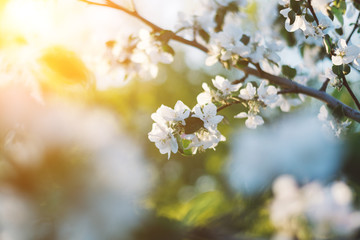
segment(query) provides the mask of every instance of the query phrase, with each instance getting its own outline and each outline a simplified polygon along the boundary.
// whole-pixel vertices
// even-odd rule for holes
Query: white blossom
[[[325,74],[320,77],[324,78],[325,80],[327,79],[331,80],[329,81],[330,85],[336,88],[340,88],[342,86],[342,82],[338,75],[337,75],[333,72],[331,68],[327,68],[325,71]]]
[[[148,137],[150,141],[155,143],[156,147],[159,149],[161,154],[168,154],[168,158],[170,158],[170,156],[171,152],[176,153],[178,150],[178,145],[176,140],[173,134],[172,133],[172,129],[166,126],[158,124],[159,123],[153,123],[151,132],[149,132]]]
[[[250,100],[254,98],[256,94],[256,87],[253,86],[252,83],[248,83],[246,86],[246,88],[241,89],[240,92],[239,97],[245,100]]]
[[[227,139],[217,130],[213,130],[213,129],[209,131],[208,130],[196,132],[191,140],[192,140],[192,142],[189,147],[194,148],[192,152],[196,152],[198,148],[202,149],[203,150],[210,148],[214,149],[215,151],[215,148],[218,144],[220,141],[224,141]]]
[[[256,126],[263,125],[264,123],[264,121],[262,117],[258,115],[251,113],[242,112],[233,117],[236,118],[247,118],[247,120],[245,122],[246,127],[250,128],[251,129],[255,129],[258,127]]]
[[[276,179],[273,185],[274,199],[271,205],[270,212],[271,219],[277,229],[281,232],[286,232],[294,234],[303,227],[304,221],[312,230],[313,238],[323,237],[327,238],[331,236],[348,236],[353,233],[356,229],[360,227],[360,212],[352,210],[352,193],[348,186],[343,182],[335,182],[326,188],[317,182],[311,182],[302,187],[298,187],[295,180],[290,175],[283,175]]]
[[[356,59],[360,52],[360,48],[354,45],[349,46],[348,47],[345,39],[340,39],[338,42],[338,47],[339,48],[335,49],[335,55],[332,56],[332,61],[334,65],[337,65],[348,64],[352,62]]]
[[[245,6],[247,4],[247,0],[216,0],[217,3],[223,6],[227,6],[228,5],[232,2],[234,2],[239,6]]]
[[[325,15],[329,14],[327,12],[329,3],[330,3],[334,0],[316,0],[311,2],[312,6],[315,9],[313,10],[319,11],[323,14]]]
[[[303,31],[305,31],[307,27],[306,26],[306,21],[304,16],[302,15],[297,15],[295,16],[295,20],[291,25],[290,22],[290,18],[288,17],[288,13],[292,10],[290,8],[286,8],[280,11],[280,13],[286,18],[285,23],[285,29],[289,32],[294,32],[299,29],[300,29]]]
[[[303,102],[300,99],[296,98],[286,98],[282,95],[279,95],[278,101],[270,106],[272,107],[279,106],[281,110],[281,111],[285,112],[289,112],[292,106],[297,106],[301,104]]]
[[[212,80],[213,84],[217,89],[221,91],[223,97],[227,96],[231,94],[231,92],[235,92],[239,90],[242,85],[241,83],[235,84],[231,84],[231,82],[223,77],[219,76],[216,76],[215,79]]]
[[[223,118],[223,116],[217,115],[217,108],[213,103],[209,103],[203,106],[197,105],[193,108],[194,115],[193,113],[192,117],[200,118],[204,123],[204,127],[211,131],[211,129],[216,129],[217,125],[217,124],[221,122]]]
[[[261,80],[260,86],[259,86],[257,91],[258,93],[259,100],[263,101],[266,105],[270,105],[276,103],[278,100],[277,89],[273,86],[268,86],[266,87],[267,84],[265,80],[263,80],[262,82]]]
[[[200,93],[197,97],[197,103],[201,106],[211,103],[212,103],[213,95],[211,91],[211,90],[207,84],[208,83],[204,83],[203,82],[202,87],[204,91],[205,92]]]
[[[177,121],[181,122],[183,126],[184,124],[185,126],[185,119],[189,117],[190,113],[190,109],[181,101],[179,99],[175,105],[174,109],[171,108],[163,105],[160,106],[156,112],[151,115],[151,117],[156,123],[165,125],[169,125],[168,122]]]
[[[319,115],[318,113],[318,118],[322,123],[323,121],[323,128],[328,131],[332,132],[336,137],[339,137],[343,131],[345,131],[347,128],[351,123],[348,119],[344,121],[340,121],[329,115],[329,113],[325,105],[322,105],[320,108]]]

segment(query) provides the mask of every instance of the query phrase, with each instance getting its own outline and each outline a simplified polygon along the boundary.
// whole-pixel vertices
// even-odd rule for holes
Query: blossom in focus
[[[266,81],[263,80],[257,90],[258,94],[259,100],[263,101],[266,105],[270,105],[276,103],[278,99],[277,90],[274,86],[267,86],[266,88]]]
[[[202,87],[204,91],[205,92],[200,93],[197,97],[197,103],[201,106],[211,103],[212,103],[213,95],[211,91],[211,90],[207,84],[208,83],[204,83],[203,82]]]
[[[338,47],[339,48],[335,49],[335,55],[333,55],[331,59],[332,59],[333,64],[336,65],[348,64],[354,61],[358,56],[360,52],[360,48],[354,45],[349,46],[348,47],[345,39],[340,39],[338,42]]]
[[[256,87],[253,86],[252,83],[248,83],[246,86],[246,88],[241,89],[240,92],[239,97],[245,100],[250,100],[254,98],[256,93]]]
[[[231,84],[231,82],[223,77],[219,76],[216,76],[215,79],[212,80],[213,84],[217,89],[221,91],[222,95],[223,96],[227,96],[231,94],[231,92],[235,92],[239,90],[242,85],[241,83],[235,84]]]
[[[148,133],[148,137],[150,141],[155,143],[156,146],[159,150],[161,154],[168,154],[168,158],[170,158],[171,152],[176,153],[178,150],[178,145],[176,140],[173,134],[172,133],[172,129],[166,126],[155,123],[152,126],[152,131]]]
[[[212,103],[208,103],[210,104],[204,105],[202,108],[200,105],[196,105],[193,109],[194,114],[191,116],[201,119],[204,123],[204,127],[210,130],[212,129],[216,129],[218,123],[219,123],[223,120],[223,116],[217,115],[217,107]]]

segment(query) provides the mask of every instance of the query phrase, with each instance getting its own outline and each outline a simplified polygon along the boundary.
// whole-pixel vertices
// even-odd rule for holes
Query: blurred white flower
[[[318,113],[318,118],[323,124],[323,128],[328,131],[333,133],[336,137],[340,137],[341,133],[347,129],[347,128],[351,123],[351,121],[347,119],[348,120],[342,121],[338,120],[331,116],[328,111],[324,104],[320,108],[319,115]]]
[[[247,118],[247,120],[245,122],[246,127],[252,129],[256,129],[258,125],[263,125],[264,123],[264,121],[262,117],[258,115],[251,113],[242,112],[233,117],[236,118]]]
[[[144,197],[152,182],[149,178],[149,167],[144,158],[139,146],[119,128],[119,122],[115,115],[108,111],[97,108],[82,107],[73,102],[68,104],[48,99],[45,106],[41,105],[27,97],[19,89],[8,91],[2,89],[0,96],[0,114],[5,117],[0,119],[0,130],[1,134],[8,132],[7,139],[1,139],[4,153],[1,157],[2,164],[6,164],[8,173],[14,181],[3,179],[0,188],[0,211],[1,239],[8,239],[19,240],[32,238],[37,239],[113,239],[120,236],[125,238],[141,218],[141,208],[135,208],[134,201],[139,201]],[[9,99],[14,104],[10,107],[2,107],[9,104]]]
[[[291,174],[303,182],[312,179],[326,180],[330,179],[337,170],[340,164],[341,154],[341,149],[340,140],[336,139],[322,130],[321,125],[313,114],[302,113],[282,119],[278,119],[276,123],[267,127],[263,127],[254,131],[243,131],[235,135],[232,141],[232,147],[231,158],[227,171],[230,183],[234,188],[242,193],[251,194],[259,192],[266,188],[271,180],[280,174]]]
[[[311,182],[300,188],[292,177],[288,175],[284,175],[275,180],[273,186],[274,197],[270,209],[270,216],[273,223],[278,231],[287,233],[294,236],[304,228],[304,223],[310,227],[313,238],[325,237],[326,238],[337,236],[348,236],[353,233],[356,229],[360,227],[360,211],[353,211],[352,202],[352,193],[349,187],[343,182],[334,182],[331,186],[325,187],[318,182]]]

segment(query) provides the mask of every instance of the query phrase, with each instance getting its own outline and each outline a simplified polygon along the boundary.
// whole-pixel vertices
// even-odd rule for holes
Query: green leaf
[[[337,119],[341,120],[345,115],[343,109],[343,107],[340,103],[336,108],[332,109],[331,110],[331,114]]]
[[[311,23],[315,20],[313,16],[312,15],[307,13],[306,15],[305,13],[305,17],[306,21],[310,22]]]
[[[186,122],[185,129],[185,134],[190,134],[195,132],[199,130],[204,124],[204,123],[201,119],[194,117],[190,117],[186,119],[185,120],[185,124]]]
[[[340,77],[344,76],[343,75],[343,65],[333,65],[332,67],[332,71],[337,75]]]
[[[343,35],[344,32],[343,31],[342,27],[335,29],[336,33],[340,34],[338,35]]]
[[[224,22],[225,17],[227,12],[227,9],[225,8],[218,8],[215,16],[215,20],[216,26],[214,30],[216,31],[214,32],[220,32],[222,29]]]
[[[175,52],[173,48],[167,44],[163,44],[162,46],[162,50],[165,52],[172,54],[170,55],[175,55]]]
[[[198,32],[201,38],[207,43],[208,43],[210,39],[210,35],[203,29],[200,29]]]
[[[358,10],[360,10],[360,1],[358,0],[354,0],[353,2],[353,6]]]
[[[329,17],[333,22],[334,18],[334,15],[331,10],[327,9],[327,12]]]
[[[296,13],[295,12],[291,10],[290,12],[289,10],[288,16],[290,20],[290,25],[292,25],[295,21],[296,17]]]
[[[243,59],[239,59],[236,64],[237,67],[239,68],[243,68],[248,66],[249,62],[248,61]]]
[[[234,1],[230,3],[227,8],[229,10],[227,11],[233,12],[235,13],[239,11],[239,7],[236,1]]]
[[[190,140],[185,139],[181,139],[181,143],[178,145],[180,146],[179,150],[183,155],[188,156],[192,156],[193,154],[191,148],[189,148],[190,145],[192,141]]]
[[[341,24],[342,26],[344,23],[343,14],[341,10],[342,9],[337,8],[333,6],[331,7],[331,11]]]
[[[290,7],[296,14],[301,15],[301,4],[300,6],[301,2],[300,1],[292,0],[290,0]]]
[[[282,74],[287,77],[291,79],[292,79],[296,76],[297,72],[296,69],[291,67],[287,65],[283,65],[282,68]]]
[[[239,40],[245,45],[247,45],[250,41],[250,37],[244,34],[243,34],[241,39]]]
[[[326,34],[323,39],[323,41],[327,54],[330,54],[332,51],[332,41],[329,35],[327,34]]]
[[[344,75],[348,75],[351,71],[351,69],[349,65],[347,64],[345,64],[343,68],[343,71]]]

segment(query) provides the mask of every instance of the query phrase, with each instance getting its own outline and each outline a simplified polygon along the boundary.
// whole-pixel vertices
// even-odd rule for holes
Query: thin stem
[[[350,34],[347,39],[346,42],[348,44],[351,38],[355,31],[359,26],[358,23],[360,19],[360,13],[359,13],[354,26],[351,33]]]
[[[142,22],[147,25],[155,31],[158,32],[164,31],[164,29],[151,22],[140,15],[135,11],[132,11],[114,3],[114,2],[110,1],[107,1],[107,4],[104,4],[93,2],[86,0],[78,0],[88,4],[100,6],[107,7],[122,11],[123,12],[127,14],[136,18]],[[194,47],[204,52],[208,52],[208,49],[204,46],[196,42],[185,39],[173,33],[173,35],[169,37],[174,40],[182,43],[186,45]]]
[[[320,91],[326,92],[326,87],[327,89],[328,83],[331,81],[329,80],[331,79],[327,78],[322,85],[319,90]]]
[[[351,96],[356,105],[359,110],[360,108],[360,104],[358,100],[350,87],[347,81],[345,76],[342,76],[343,84],[346,88]]]
[[[326,103],[331,108],[335,108],[341,106],[345,115],[346,116],[360,123],[360,112],[348,106],[332,96],[323,91],[318,90],[304,85],[299,84],[289,79],[273,75],[266,72],[260,69],[261,71],[250,67],[246,67],[242,68],[236,67],[245,73],[245,74],[255,76],[259,78],[267,79],[271,83],[285,89],[291,90],[293,94],[294,93],[307,95],[313,97]],[[144,23],[149,26],[155,31],[165,31],[163,29],[144,18],[140,16],[137,12],[131,11],[115,4],[107,5],[109,4],[100,4],[92,2],[85,0],[78,0],[90,4],[108,7],[120,10],[138,19]],[[171,39],[196,48],[206,53],[209,52],[207,48],[199,43],[187,40],[175,34],[171,35]],[[309,0],[310,5],[312,10],[311,1]],[[220,109],[221,110],[229,106],[226,106]],[[316,14],[313,18],[317,19]],[[230,104],[232,105],[236,103]]]
[[[313,16],[317,25],[319,26],[319,21],[313,8],[311,2],[311,0],[308,0],[308,5],[309,9]]]
[[[248,77],[250,75],[246,74],[245,75],[243,78],[233,81],[231,84],[235,85],[239,83],[243,83]]]
[[[218,108],[217,111],[218,112],[224,109],[233,105],[242,103],[242,101],[233,101],[235,102],[231,102],[224,105]]]

